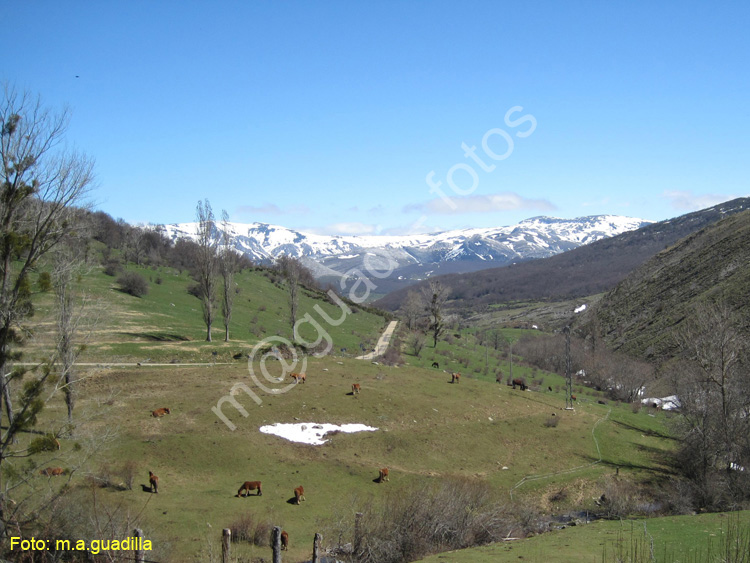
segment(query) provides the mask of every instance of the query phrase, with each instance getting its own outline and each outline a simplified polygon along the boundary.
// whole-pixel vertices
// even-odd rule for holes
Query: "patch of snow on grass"
[[[365,431],[375,431],[379,429],[361,424],[347,424],[339,425],[324,423],[305,422],[307,423],[278,423],[260,427],[260,433],[272,434],[294,442],[310,444],[311,445],[321,445],[329,441],[322,438],[327,434],[336,431],[340,432],[351,433]]]
[[[676,410],[680,408],[680,403],[679,398],[675,395],[662,398],[645,398],[641,400],[642,403],[648,405],[654,405],[659,407],[663,410]]]

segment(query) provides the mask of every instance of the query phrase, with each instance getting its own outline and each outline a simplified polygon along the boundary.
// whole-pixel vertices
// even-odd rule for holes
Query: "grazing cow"
[[[304,383],[306,382],[306,374],[302,373],[292,373],[291,372],[290,377],[294,379],[297,384],[301,382]]]
[[[439,363],[437,362],[433,362],[432,365],[433,368],[439,369]]]
[[[287,532],[282,530],[281,535],[281,548],[282,550],[286,550],[288,549],[289,541],[289,537]]]
[[[295,500],[295,502],[298,506],[302,501],[306,500],[304,494],[304,490],[303,486],[300,486],[294,489]]]
[[[245,481],[242,485],[238,491],[236,497],[245,497],[249,496],[250,491],[257,490],[256,496],[262,496],[262,490],[260,481]],[[243,496],[243,490],[245,494]]]
[[[153,493],[158,493],[158,484],[159,478],[154,474],[150,471],[149,472],[149,480],[152,494]]]
[[[451,383],[460,383],[460,380],[461,374],[457,372],[455,372],[451,374],[452,378]]]
[[[518,386],[519,386],[522,391],[525,391],[528,387],[524,379],[520,378],[515,378],[517,379],[513,379],[512,384],[513,389],[515,389],[517,385]]]
[[[384,467],[379,470],[379,482],[381,483],[385,481],[389,481],[389,469],[386,467]]]
[[[356,394],[360,393],[361,389],[361,385],[357,383],[353,384],[352,385],[352,394]]]
[[[48,477],[55,476],[59,476],[64,475],[64,469],[59,467],[49,467],[40,471],[40,474]]]
[[[164,416],[164,415],[171,414],[170,409],[165,407],[156,410],[152,412],[152,416],[156,418],[160,418]]]
[[[576,401],[577,399],[576,395],[571,394],[571,399],[572,401]]]

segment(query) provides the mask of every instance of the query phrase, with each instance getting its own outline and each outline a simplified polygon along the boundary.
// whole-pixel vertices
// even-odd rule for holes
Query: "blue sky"
[[[95,158],[98,188],[93,195],[97,208],[129,222],[192,222],[198,200],[208,198],[217,214],[225,208],[234,222],[260,221],[325,234],[389,234],[508,225],[539,214],[567,217],[609,213],[659,220],[749,194],[750,158],[750,43],[747,39],[750,9],[746,3],[648,2],[172,2],[156,1],[68,2],[4,1],[0,79],[39,95],[48,106],[69,105],[73,111],[68,141]],[[461,146],[474,148],[475,160]]]

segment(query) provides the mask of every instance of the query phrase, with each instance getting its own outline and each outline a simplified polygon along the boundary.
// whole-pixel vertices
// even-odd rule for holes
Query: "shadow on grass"
[[[613,423],[627,429],[639,432],[646,436],[655,437],[672,440],[678,440],[675,437],[661,432],[656,431],[652,429],[642,428],[638,426],[621,421],[617,420],[612,420]]]
[[[672,476],[676,475],[679,473],[673,468],[656,465],[647,465],[630,462],[618,462],[602,459],[599,463],[604,466],[614,468],[636,470],[642,470],[651,472],[657,474]],[[591,462],[599,461],[594,456],[583,456],[583,458]],[[664,463],[668,464],[670,460],[666,457],[664,457]],[[664,455],[662,451],[660,455]]]
[[[151,341],[162,342],[189,341],[190,339],[182,335],[166,333],[148,332],[139,333],[131,332],[121,332],[119,334],[136,338],[139,338]]]

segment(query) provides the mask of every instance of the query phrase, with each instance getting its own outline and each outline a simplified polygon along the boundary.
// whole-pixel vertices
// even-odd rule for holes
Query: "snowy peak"
[[[396,236],[329,236],[306,233],[267,223],[227,223],[226,228],[232,238],[235,249],[256,262],[269,264],[283,254],[301,258],[319,278],[340,277],[355,268],[363,269],[367,255],[385,258],[396,268],[391,278],[407,283],[421,279],[432,273],[469,272],[529,259],[548,257],[599,240],[637,229],[651,222],[644,220],[612,215],[598,215],[571,219],[544,217],[534,217],[511,226],[488,228],[474,228],[427,234]],[[197,223],[182,223],[155,227],[173,241],[182,238],[197,239]],[[214,236],[218,239],[221,235],[222,223],[216,222]]]

